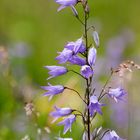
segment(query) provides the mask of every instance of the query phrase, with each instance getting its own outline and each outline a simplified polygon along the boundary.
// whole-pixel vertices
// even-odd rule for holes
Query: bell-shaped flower
[[[120,138],[114,130],[113,130],[111,131],[110,131],[107,138],[109,139],[107,140],[125,140],[121,138]]]
[[[51,78],[59,76],[64,74],[68,72],[68,71],[65,67],[61,66],[45,66],[45,69],[46,67],[49,71],[50,69],[49,73],[51,76],[47,79],[51,79]]]
[[[113,98],[117,103],[118,101],[119,100],[124,100],[122,98],[125,94],[126,96],[126,92],[123,88],[117,87],[119,88],[113,88],[115,89],[110,88],[108,94],[110,98]]]
[[[72,50],[75,55],[78,53],[84,53],[86,50],[86,48],[83,42],[82,38],[80,38],[74,42],[70,42],[66,44],[65,48],[70,49],[68,50]]]
[[[73,64],[82,66],[86,64],[86,60],[83,58],[79,56],[75,55],[73,55],[69,60],[70,63]]]
[[[87,78],[91,77],[94,73],[90,66],[86,65],[83,65],[81,68],[81,75],[86,78],[89,79]]]
[[[72,56],[73,52],[70,50],[66,48],[63,48],[65,49],[61,52],[59,52],[59,56],[55,57],[57,58],[55,59],[59,61],[59,64],[66,63]]]
[[[76,5],[78,1],[76,0],[55,0],[55,2],[61,5],[58,9],[58,11],[59,11],[65,8],[71,6],[69,7],[74,7],[74,5]]]
[[[95,64],[97,51],[95,51],[97,50],[93,47],[89,49],[88,56],[88,62],[91,67],[93,67]]]
[[[55,95],[62,93],[64,90],[65,89],[64,86],[60,85],[56,85],[54,86],[49,83],[48,82],[48,86],[41,86],[42,90],[43,89],[48,91],[45,93],[44,92],[44,96],[50,96],[50,99]]]
[[[60,125],[64,125],[64,129],[63,134],[65,134],[69,129],[71,133],[71,127],[72,123],[76,120],[76,116],[72,114],[72,115],[69,116],[59,123],[57,124]]]
[[[99,103],[98,98],[94,95],[90,97],[90,102],[89,106],[90,116],[93,116],[95,112],[98,112],[101,116],[102,114],[101,107],[105,105],[101,103]]]
[[[57,119],[60,117],[63,117],[71,114],[73,110],[70,108],[59,108],[55,106],[55,109],[56,111],[50,113],[50,115]]]

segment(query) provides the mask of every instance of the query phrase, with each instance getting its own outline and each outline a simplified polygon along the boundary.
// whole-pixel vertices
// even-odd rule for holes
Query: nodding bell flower
[[[72,123],[76,120],[76,116],[72,114],[72,115],[69,116],[64,119],[64,120],[57,124],[60,125],[64,125],[64,129],[63,134],[65,134],[69,129],[71,133],[71,127]]]
[[[75,0],[55,0],[55,2],[61,5],[58,9],[57,11],[59,11],[67,7],[74,7],[77,3],[79,1]]]
[[[109,132],[108,136],[108,140],[125,140],[121,138],[120,138],[114,130],[113,130]]]
[[[66,48],[72,51],[73,51],[74,55],[76,55],[78,53],[84,53],[86,50],[86,48],[83,42],[82,38],[80,38],[74,42],[68,42],[65,47]]]
[[[64,74],[68,72],[68,71],[65,67],[61,66],[45,66],[45,69],[46,67],[49,71],[50,69],[49,73],[51,76],[47,79],[50,79]]]
[[[93,116],[95,112],[98,112],[101,116],[102,114],[101,107],[105,105],[101,103],[99,103],[98,98],[94,95],[90,97],[90,102],[89,106],[90,116]]]
[[[73,55],[69,60],[70,63],[73,64],[82,66],[86,64],[86,60],[83,58],[79,56],[75,55]]]
[[[59,94],[63,92],[65,88],[63,87],[65,86],[60,85],[56,85],[54,86],[49,83],[48,82],[48,86],[41,86],[42,90],[43,89],[48,91],[45,93],[44,92],[44,96],[50,96],[50,98],[51,100],[53,96]]]
[[[117,87],[119,88],[113,88],[115,89],[110,88],[108,94],[109,97],[112,98],[117,102],[119,101],[117,100],[124,100],[122,98],[125,94],[126,96],[126,92],[123,88]]]
[[[90,66],[86,65],[83,65],[81,68],[81,75],[86,78],[87,78],[87,79],[91,77],[94,73]]]
[[[59,52],[60,55],[56,57],[56,60],[60,61],[59,62],[59,64],[62,64],[67,62],[72,56],[73,52],[70,50],[66,48],[63,48],[65,49],[61,52]]]
[[[60,117],[63,117],[71,114],[73,110],[70,108],[59,108],[55,106],[55,109],[56,111],[50,113],[50,115],[57,119]]]

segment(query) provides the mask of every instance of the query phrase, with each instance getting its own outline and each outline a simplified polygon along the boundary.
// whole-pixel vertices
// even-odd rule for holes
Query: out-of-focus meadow
[[[79,98],[75,95],[67,91],[63,94],[59,95],[49,102],[47,97],[41,95],[45,92],[40,89],[40,85],[46,85],[47,83],[46,78],[48,77],[47,70],[43,68],[43,66],[56,64],[56,60],[54,59],[57,55],[57,51],[61,51],[66,42],[70,41],[74,41],[83,34],[83,29],[81,24],[76,19],[69,8],[67,8],[58,13],[57,11],[58,5],[52,0],[0,0],[0,140],[20,140],[27,135],[33,140],[38,140],[41,136],[43,140],[53,140],[55,136],[59,136],[63,128],[51,123],[52,119],[49,115],[49,112],[53,110],[54,103],[60,107],[68,106],[82,109],[83,107]],[[102,86],[109,74],[111,67],[116,67],[124,60],[130,59],[139,64],[140,64],[140,5],[140,0],[132,0],[128,1],[124,0],[89,0],[90,8],[90,14],[89,25],[94,25],[99,33],[100,37],[100,47],[98,50],[98,54],[95,73],[95,84],[98,92],[100,91]],[[113,77],[113,81],[109,84],[122,84],[128,92],[126,100],[117,104],[108,100],[103,101],[111,106],[104,107],[103,114],[104,119],[99,115],[94,122],[95,127],[102,125],[105,128],[109,127],[109,128],[114,129],[123,137],[130,140],[140,140],[140,134],[139,132],[140,128],[140,85],[140,73],[137,69],[130,73],[126,73],[125,79],[123,80]],[[70,73],[67,76],[63,76],[50,80],[50,83],[57,84],[65,84],[80,91],[83,94],[84,81],[74,74]],[[80,118],[73,126],[73,132],[66,135],[74,138],[74,140],[80,140],[83,132],[82,126]],[[33,102],[38,116],[27,117],[24,107],[28,102]],[[78,11],[80,12],[80,6],[77,6]]]

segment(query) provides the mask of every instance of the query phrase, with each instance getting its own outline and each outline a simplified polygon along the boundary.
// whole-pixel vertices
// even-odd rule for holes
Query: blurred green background
[[[81,109],[80,100],[74,95],[67,94],[56,97],[53,101],[49,102],[47,97],[42,97],[43,92],[40,88],[41,85],[46,85],[47,83],[46,78],[48,77],[47,72],[42,66],[56,64],[55,58],[57,55],[57,51],[61,51],[66,42],[70,41],[74,41],[82,36],[83,32],[82,26],[76,19],[69,8],[67,8],[58,13],[57,11],[58,5],[52,0],[0,0],[0,140],[19,140],[28,135],[32,140],[39,139],[40,135],[39,130],[41,130],[41,136],[43,140],[53,140],[55,136],[59,136],[60,127],[50,123],[52,119],[48,115],[53,108],[53,105],[56,104],[61,107],[65,106],[75,107]],[[94,25],[99,33],[100,37],[100,47],[98,51],[98,58],[97,63],[101,64],[105,63],[106,70],[109,70],[112,65],[117,66],[122,61],[126,59],[130,59],[140,64],[140,18],[139,14],[140,12],[140,0],[120,0],[116,1],[112,0],[97,0],[99,1],[89,0],[90,14],[89,25]],[[125,138],[136,140],[140,139],[139,129],[140,129],[139,92],[140,73],[136,71],[136,72],[132,74],[130,80],[124,81],[127,91],[129,91],[128,101],[126,107],[122,111],[127,113],[126,124],[114,123],[110,115],[114,113],[114,109],[104,109],[104,119],[100,116],[97,117],[97,121],[95,121],[95,126],[103,125],[105,128],[109,127],[116,130]],[[75,75],[69,74],[66,76],[61,76],[60,78],[52,79],[50,83],[57,84],[66,84],[82,92],[83,90],[84,82]],[[81,138],[83,130],[79,119],[73,126],[73,133],[69,133],[65,136],[73,137],[76,140],[82,139]],[[24,108],[26,102],[33,102],[37,111],[39,113],[39,117],[27,117]],[[96,82],[102,85],[109,73],[108,71],[103,71],[100,64],[97,70],[98,76]],[[78,4],[77,9],[79,13],[82,12],[81,8]],[[122,118],[122,114],[118,111],[118,115]],[[119,54],[114,57],[114,53]]]

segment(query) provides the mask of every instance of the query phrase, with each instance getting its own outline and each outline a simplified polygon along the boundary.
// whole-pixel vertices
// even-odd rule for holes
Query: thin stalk
[[[68,70],[72,72],[73,72],[81,77],[85,79],[86,78],[79,73],[73,70]]]
[[[90,112],[88,107],[87,121],[88,129],[88,140],[90,140]],[[88,84],[89,86],[88,82],[88,78],[87,81],[87,88],[86,92],[87,96],[87,106],[89,106],[90,100],[90,95],[89,88]]]
[[[84,27],[85,25],[81,19],[77,16],[76,17],[76,18]]]
[[[88,16],[86,11],[84,9],[85,21],[84,26],[85,24],[84,28],[85,36],[85,43],[87,51],[88,51],[88,40],[87,27],[87,22]],[[89,81],[90,80],[86,79],[86,84],[87,86],[86,91],[87,103],[87,107],[89,106],[90,100],[90,91],[89,87],[90,83],[89,85]],[[87,117],[87,126],[88,136],[88,140],[90,140],[90,113],[89,109],[88,107]],[[88,55],[87,57],[88,52],[86,54],[86,60],[88,63]]]
[[[75,92],[76,94],[77,92],[77,94],[84,103],[86,104],[86,102],[82,97],[79,92],[74,89],[67,87],[64,88],[70,90],[71,90]]]
[[[99,102],[107,93],[105,91],[105,93],[101,95],[98,99]]]
[[[98,98],[99,101],[104,95],[103,94],[103,92],[104,92],[106,87],[110,80],[113,74],[112,70],[111,73],[109,77],[105,83]]]

